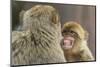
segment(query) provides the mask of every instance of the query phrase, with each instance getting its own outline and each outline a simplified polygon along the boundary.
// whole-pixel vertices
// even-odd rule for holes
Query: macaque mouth
[[[74,37],[70,36],[65,36],[63,42],[63,48],[68,49],[72,48],[74,43],[74,39],[75,41]]]

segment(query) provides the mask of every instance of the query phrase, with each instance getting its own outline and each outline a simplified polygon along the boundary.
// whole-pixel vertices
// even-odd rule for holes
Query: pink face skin
[[[67,49],[71,49],[73,45],[75,40],[74,37],[67,35],[65,35],[63,39],[63,43],[62,48],[66,50]]]

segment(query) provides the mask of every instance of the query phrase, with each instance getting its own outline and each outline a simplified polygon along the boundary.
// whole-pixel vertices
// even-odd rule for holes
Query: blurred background
[[[81,24],[83,27],[84,28],[89,32],[89,36],[88,45],[93,54],[94,57],[96,57],[96,6],[88,5],[81,5],[67,4],[63,4],[51,3],[47,3],[33,2],[14,1],[12,4],[12,15],[11,13],[12,17],[12,24],[11,22],[12,26],[12,30],[17,30],[17,27],[20,25],[19,20],[19,13],[23,10],[27,10],[34,6],[35,5],[39,4],[43,4],[50,5],[56,8],[58,11],[58,13],[59,11],[62,27],[64,23],[68,21],[75,21]]]

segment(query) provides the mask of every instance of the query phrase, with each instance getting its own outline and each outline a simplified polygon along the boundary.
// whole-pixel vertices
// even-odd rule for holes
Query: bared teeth
[[[69,40],[64,40],[64,44],[67,45],[71,45],[71,41]]]
[[[62,47],[65,49],[71,49],[73,47],[73,43],[75,39],[74,38],[70,36],[66,36],[65,38],[64,36],[64,42],[63,40],[64,43]]]

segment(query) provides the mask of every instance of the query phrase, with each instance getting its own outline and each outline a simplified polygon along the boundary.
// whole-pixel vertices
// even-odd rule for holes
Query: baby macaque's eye
[[[73,36],[77,36],[79,35],[75,32],[71,30],[69,31]]]
[[[69,34],[73,36],[78,36],[77,33],[71,30],[64,30],[62,33],[62,35],[68,35]]]
[[[77,34],[75,32],[70,30],[69,32],[73,34]]]
[[[67,33],[67,30],[65,30],[61,33]]]

